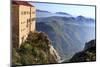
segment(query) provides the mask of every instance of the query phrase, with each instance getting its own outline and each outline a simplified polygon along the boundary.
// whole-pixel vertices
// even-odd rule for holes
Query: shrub
[[[49,59],[50,58],[49,54],[50,56],[49,52],[49,48],[50,42],[46,34],[45,33],[37,32],[33,33],[31,31],[27,38],[26,42],[24,42],[21,46],[17,52],[14,48],[13,51],[13,64],[20,64],[24,65],[31,64],[45,64],[50,62]]]

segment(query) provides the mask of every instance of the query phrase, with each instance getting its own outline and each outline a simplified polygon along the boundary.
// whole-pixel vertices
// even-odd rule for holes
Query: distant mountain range
[[[56,12],[56,14],[67,15],[72,16],[70,14],[62,12]]]
[[[36,12],[43,12],[50,13],[50,12],[42,10],[37,9]]]
[[[60,55],[62,59],[62,60],[66,60],[64,59],[68,60],[76,53],[83,50],[84,47],[86,42],[91,40],[94,39],[95,39],[95,20],[91,18],[87,18],[82,16],[74,17],[71,15],[66,13],[60,12],[52,13],[47,11],[43,11],[37,10],[37,17],[36,28],[38,31],[42,31],[46,33],[46,35],[47,33],[52,42],[52,44],[56,50],[57,50]]]
[[[67,17],[71,17],[71,15],[67,13],[61,12],[52,13],[47,11],[37,9],[36,12],[36,14],[38,18],[42,17],[46,17],[55,16],[62,16],[65,17],[63,16]]]
[[[93,22],[94,24],[95,20],[91,18],[87,18],[82,16],[79,16],[76,18],[77,22],[86,23],[84,22],[92,23]]]

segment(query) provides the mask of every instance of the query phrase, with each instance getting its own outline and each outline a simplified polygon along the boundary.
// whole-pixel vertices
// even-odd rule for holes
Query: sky
[[[59,4],[49,3],[37,3],[31,2],[31,4],[35,6],[37,10],[38,9],[48,11],[53,13],[58,12],[63,12],[68,13],[74,16],[80,16],[81,15],[87,17],[96,19],[95,18],[95,7],[93,6],[89,6],[75,5],[71,5],[65,4],[67,5],[63,4]]]

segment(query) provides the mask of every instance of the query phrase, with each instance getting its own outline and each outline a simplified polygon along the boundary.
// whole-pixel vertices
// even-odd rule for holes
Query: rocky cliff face
[[[92,61],[96,61],[96,40],[91,40],[91,41],[86,43],[83,51],[80,52],[75,54],[71,59],[70,62],[85,62]]]
[[[50,50],[50,53],[54,58],[57,63],[59,63],[60,59],[61,59],[58,53],[54,48],[52,45],[48,45],[50,46],[49,52]],[[51,61],[53,60],[52,58]]]
[[[51,43],[51,42],[46,34],[42,32],[37,32],[33,33],[31,31],[28,37],[26,42],[22,44],[22,46],[18,49],[13,48],[12,59],[12,64],[15,65],[23,65],[38,64],[46,64],[55,63],[59,63],[60,57],[59,55],[53,47]]]

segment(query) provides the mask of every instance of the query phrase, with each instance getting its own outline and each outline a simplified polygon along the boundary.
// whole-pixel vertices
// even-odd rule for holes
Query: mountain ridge
[[[36,10],[37,14],[38,14],[38,12],[46,13],[53,14],[49,16],[62,16],[68,17],[66,16],[71,17],[72,17],[74,16],[70,14],[65,12],[57,12],[53,13],[45,10],[38,9]],[[76,16],[73,17],[76,18],[74,17],[79,18],[87,19],[94,20],[94,18],[91,18],[80,15]],[[57,15],[57,14],[58,14],[59,15]],[[37,16],[38,16],[38,15],[37,15]]]
[[[62,59],[66,58],[66,55],[68,60],[69,56],[71,59],[71,57],[74,53],[75,52],[82,50],[84,46],[84,42],[86,42],[86,41],[91,39],[94,38],[95,33],[93,32],[95,32],[95,28],[91,26],[87,26],[89,25],[85,26],[84,24],[76,22],[75,18],[58,17],[52,16],[54,17],[39,18],[37,18],[36,26],[38,31],[42,31],[46,33],[52,41],[54,48],[56,48],[57,52],[61,53],[59,54],[63,56],[60,56],[64,58]],[[74,44],[77,44],[77,46],[74,46]],[[85,35],[84,37],[82,36]]]

